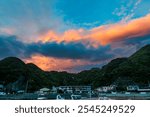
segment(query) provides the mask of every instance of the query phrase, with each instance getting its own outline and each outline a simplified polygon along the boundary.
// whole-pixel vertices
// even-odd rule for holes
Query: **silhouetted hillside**
[[[12,90],[24,89],[25,87],[25,82],[27,81],[28,77],[26,66],[24,62],[19,59],[15,57],[10,57],[6,58],[0,61],[0,79],[1,83],[3,83],[8,89],[9,90],[13,89]]]

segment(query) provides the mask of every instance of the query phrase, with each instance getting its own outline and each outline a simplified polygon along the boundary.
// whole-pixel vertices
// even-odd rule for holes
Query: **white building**
[[[91,93],[91,86],[59,86],[58,89],[63,91],[67,93]]]
[[[108,86],[103,86],[96,89],[96,91],[101,92],[106,92],[113,91],[117,88],[116,87],[115,85],[112,85]]]
[[[139,90],[139,86],[137,85],[130,85],[128,86],[127,87],[127,91],[138,91]]]
[[[138,90],[138,92],[150,92],[150,87],[148,86],[141,86]]]
[[[150,92],[150,87],[148,86],[142,86],[134,85],[131,85],[127,86],[127,91],[132,91],[145,92]]]
[[[50,89],[48,88],[44,88],[40,89],[39,93],[41,93],[46,94],[50,92]]]

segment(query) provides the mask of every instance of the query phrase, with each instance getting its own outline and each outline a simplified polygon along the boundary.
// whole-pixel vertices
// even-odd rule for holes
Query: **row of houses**
[[[99,87],[96,89],[94,90],[98,92],[102,92],[106,93],[107,92],[116,91],[116,85],[112,85],[108,86],[105,86]]]
[[[58,92],[68,93],[72,94],[75,93],[79,94],[84,93],[90,94],[92,91],[92,90],[91,86],[61,86],[57,87],[53,86],[50,90],[50,88],[42,88],[38,91],[36,93],[60,93]],[[135,85],[128,85],[126,88],[127,91],[130,92],[150,92],[150,82],[149,85],[145,86],[140,86],[133,84]],[[97,92],[105,92],[103,93],[112,92],[116,92],[117,85],[111,85],[109,86],[105,86],[99,87],[96,89],[94,90]],[[4,86],[0,84],[0,92],[3,92],[4,90]],[[22,90],[20,91],[17,92],[19,93],[24,93],[24,91]]]
[[[83,93],[91,93],[91,86],[64,86],[54,87],[53,85],[52,89],[47,88],[43,88],[38,91],[37,93],[56,93],[60,92],[67,93],[71,93],[69,94],[76,93],[80,94]]]
[[[127,91],[133,92],[137,92],[135,91],[140,92],[150,92],[150,86],[144,86],[146,85],[142,86],[135,85],[131,85],[127,87]]]
[[[51,89],[46,87],[45,88],[41,88],[38,92],[37,90],[36,93],[41,93],[39,94],[43,93],[45,94],[48,93],[56,93],[60,92],[73,94],[71,93],[79,93],[77,94],[84,93],[91,93],[91,86],[61,86],[57,87],[53,86]],[[2,85],[0,85],[0,92],[3,92],[4,90],[4,86]],[[24,90],[20,90],[16,92],[20,94],[26,92]]]
[[[134,85],[130,85],[126,87],[126,91],[131,92],[150,92],[150,85],[146,86],[148,85],[142,86]],[[118,91],[116,90],[117,86],[115,85],[111,85],[109,86],[103,86],[96,89],[94,89],[98,92],[103,92],[104,93]]]
[[[59,86],[58,89],[64,91],[66,93],[90,93],[91,91],[91,86]]]

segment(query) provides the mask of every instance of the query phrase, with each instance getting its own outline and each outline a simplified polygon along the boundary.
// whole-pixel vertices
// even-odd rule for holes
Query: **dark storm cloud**
[[[146,35],[137,37],[130,38],[125,40],[124,43],[124,44],[131,45],[135,45],[136,43],[136,45],[139,44],[144,43],[142,42],[148,42],[149,39],[150,41],[150,34]],[[147,44],[148,44],[149,43],[147,43]]]
[[[0,58],[2,58],[10,56],[23,57],[26,50],[26,48],[25,44],[24,44],[21,42],[15,39],[17,38],[14,36],[0,36]]]
[[[123,41],[122,42],[123,45],[126,46],[131,46],[136,48],[136,51],[142,47],[148,44],[150,44],[150,34],[146,35],[137,37],[130,38]],[[124,49],[122,46],[121,50],[122,48],[124,51]],[[125,50],[126,52],[128,49]],[[121,51],[120,50],[120,52],[121,52]],[[135,52],[135,51],[134,50],[134,52]],[[130,55],[130,54],[129,53],[129,55]]]
[[[0,46],[1,44],[0,50],[1,54],[0,55],[1,58],[9,56],[15,56],[23,58],[28,58],[32,56],[34,54],[41,54],[48,57],[64,58],[75,59],[80,59],[94,61],[100,61],[108,59],[111,59],[113,56],[114,55],[110,53],[111,49],[110,46],[100,46],[99,48],[95,48],[91,47],[87,48],[87,47],[80,43],[67,43],[67,44],[63,42],[61,43],[52,42],[42,43],[41,42],[28,44],[22,42],[18,40],[17,39],[15,36],[10,36],[8,37],[4,36],[0,36]]]
[[[38,53],[42,54],[42,55],[55,57],[59,58],[63,58],[78,59],[85,59],[93,61],[100,60],[109,59],[107,58],[112,58],[113,55],[107,52],[111,51],[110,50],[110,46],[106,46],[97,48],[96,49],[91,47],[90,48],[86,48],[83,44],[79,43],[67,43],[69,44],[62,43],[50,42],[52,43],[48,42],[50,43],[34,43],[27,46],[28,50],[27,52],[31,54]]]

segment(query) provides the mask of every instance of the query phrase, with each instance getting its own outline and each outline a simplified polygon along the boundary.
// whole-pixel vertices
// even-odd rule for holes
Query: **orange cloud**
[[[137,19],[132,20],[128,22],[122,22],[115,24],[107,25],[102,28],[103,27],[99,27],[91,30],[91,33],[89,37],[90,37],[95,40],[99,42],[100,44],[105,45],[115,41],[117,41],[125,39],[130,39],[136,37],[140,37],[146,35],[150,33],[150,15],[147,15],[147,16]]]
[[[86,30],[82,29],[76,30],[74,29],[68,30],[63,33],[58,34],[58,33],[52,31],[48,31],[46,34],[42,34],[40,37],[40,41],[45,42],[54,41],[59,43],[62,42],[67,42],[65,43],[74,42],[81,42],[84,44],[89,44],[95,47],[97,47],[100,45],[105,45],[110,44],[114,42],[127,39],[131,39],[137,37],[141,37],[150,34],[150,14],[140,18],[134,19],[130,21],[126,22],[120,22],[113,24],[104,25],[94,28],[90,30]]]
[[[25,63],[33,63],[42,69],[46,71],[53,71],[51,70],[63,71],[76,72],[74,71],[75,69],[73,68],[86,65],[97,64],[97,62],[91,62],[83,60],[79,60],[78,58],[78,60],[68,59],[62,59],[51,57],[47,57],[42,55],[36,54],[38,55],[34,55],[30,58],[24,59]]]
[[[81,38],[83,38],[83,34],[82,33],[86,32],[82,29],[76,30],[72,29],[67,31],[66,30],[63,34],[59,34],[51,30],[46,33],[39,36],[40,40],[40,41],[44,42],[55,41],[59,43],[62,42],[69,42],[80,41]]]

